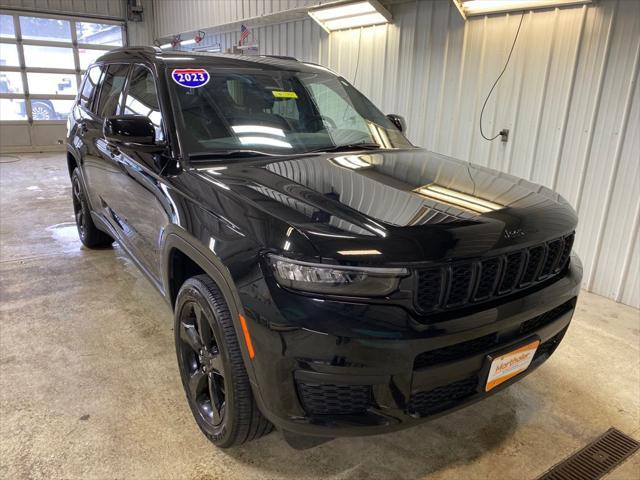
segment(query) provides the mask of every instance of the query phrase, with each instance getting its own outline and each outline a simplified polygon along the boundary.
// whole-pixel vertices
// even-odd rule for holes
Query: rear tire
[[[89,207],[80,177],[79,171],[76,167],[72,174],[72,192],[74,213],[79,237],[84,246],[91,248],[97,248],[109,246],[113,243],[113,238],[96,227],[91,216],[91,211]]]
[[[272,430],[272,425],[260,412],[254,398],[230,311],[222,293],[214,282],[205,274],[188,279],[180,289],[176,301],[174,331],[177,359],[183,385],[191,411],[200,429],[212,443],[221,448],[236,446],[263,436]]]

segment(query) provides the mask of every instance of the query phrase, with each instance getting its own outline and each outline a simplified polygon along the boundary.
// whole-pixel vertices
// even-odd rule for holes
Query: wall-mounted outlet
[[[509,137],[509,129],[504,129],[499,132],[499,133],[501,137],[501,141],[503,142],[507,142]]]

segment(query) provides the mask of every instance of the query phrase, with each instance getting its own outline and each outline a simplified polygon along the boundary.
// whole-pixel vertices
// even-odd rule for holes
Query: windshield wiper
[[[336,145],[317,148],[318,149],[307,150],[302,153],[310,153],[333,152],[347,151],[360,150],[376,150],[381,148],[380,144],[365,142],[355,143]]]
[[[277,157],[278,155],[259,151],[244,149],[238,150],[218,150],[202,153],[189,154],[189,161],[195,161],[222,160],[230,159],[246,158],[266,156],[269,157]]]

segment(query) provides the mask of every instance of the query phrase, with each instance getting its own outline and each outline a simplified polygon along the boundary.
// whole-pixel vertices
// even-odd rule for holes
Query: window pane
[[[48,47],[28,45],[24,45],[25,62],[27,67],[54,68],[75,69],[75,65],[74,60],[72,48],[56,47]]]
[[[82,49],[78,49],[80,66],[80,70],[85,70],[93,63],[102,55],[108,52],[108,50],[83,49]]]
[[[85,81],[83,85],[82,90],[80,97],[80,105],[90,110],[93,94],[99,81],[102,72],[99,67],[93,67],[87,73]]]
[[[80,43],[85,43],[103,45],[122,46],[122,27],[118,25],[83,22],[77,22],[76,25],[77,41]]]
[[[98,115],[103,118],[110,116],[115,115],[121,100],[125,81],[128,70],[128,65],[111,64],[108,68],[107,72],[102,83],[97,111]]]
[[[70,95],[75,95],[77,91],[76,79],[74,74],[61,74],[39,73],[27,73],[27,79],[29,87],[29,92],[32,94]]]
[[[28,17],[20,16],[20,22],[21,34],[23,39],[34,40],[67,41],[71,41],[70,25],[69,21],[57,19],[42,18],[34,17]]]
[[[15,34],[13,22],[13,17],[9,15],[0,15],[0,37],[5,38],[14,38]]]
[[[20,99],[0,99],[0,120],[27,120],[25,105],[25,100]]]
[[[18,55],[17,46],[12,44],[0,44],[0,66],[19,66],[19,62]]]
[[[73,100],[40,99],[31,99],[32,116],[33,120],[62,120],[66,119],[73,105]]]
[[[125,102],[124,115],[142,115],[148,117],[155,127],[155,137],[156,141],[162,141],[164,138],[162,128],[162,119],[154,80],[150,71],[144,67],[136,66],[133,71]]]
[[[17,72],[0,72],[0,93],[24,93],[22,82],[21,73]]]

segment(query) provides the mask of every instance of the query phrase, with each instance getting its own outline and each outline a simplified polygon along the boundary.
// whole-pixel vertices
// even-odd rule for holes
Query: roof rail
[[[294,61],[298,62],[299,60],[296,58],[291,56],[273,55],[261,55],[265,57],[287,60]]]

